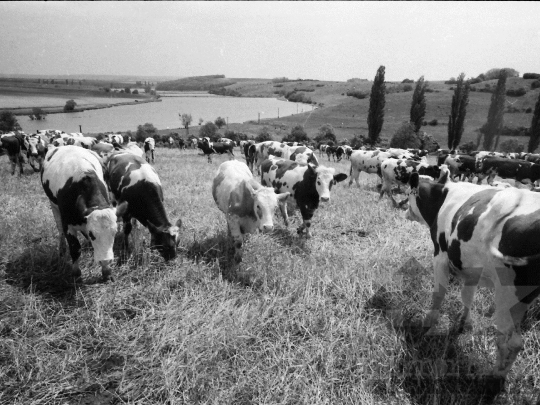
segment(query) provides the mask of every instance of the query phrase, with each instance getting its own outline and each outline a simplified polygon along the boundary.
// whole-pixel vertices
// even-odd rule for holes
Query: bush
[[[5,132],[7,132],[21,130],[21,128],[17,120],[16,116],[13,112],[5,110],[0,112],[0,131]]]
[[[507,136],[527,136],[528,134],[528,128],[524,127],[525,126],[513,127],[503,126],[500,131],[500,134]]]
[[[531,89],[533,89],[540,88],[540,80],[537,80],[531,83]]]
[[[345,94],[348,96],[354,97],[358,99],[364,99],[369,96],[369,93],[364,92],[357,90],[351,90],[353,91],[349,91]]]
[[[503,68],[501,69],[497,68],[493,68],[495,69],[491,69],[487,72],[484,75],[485,80],[491,80],[498,79],[502,70],[506,71],[507,77],[519,77],[519,72],[512,68]]]
[[[137,89],[134,89],[132,92],[132,94],[139,94],[139,93]]]
[[[227,124],[225,119],[221,117],[217,117],[214,122],[214,123],[218,128],[219,129]]]
[[[500,151],[504,153],[518,153],[523,152],[525,148],[523,144],[519,143],[517,140],[513,139],[508,139],[500,144]]]
[[[536,73],[524,73],[523,75],[523,79],[540,79],[540,74]]]
[[[428,125],[432,126],[436,126],[438,125],[438,121],[437,119],[433,119],[427,123],[429,124]]]
[[[421,144],[421,141],[417,134],[415,133],[413,125],[409,123],[404,123],[397,131],[393,136],[390,141],[390,147],[395,148],[420,148]]]
[[[258,144],[259,142],[272,141],[273,139],[273,137],[266,126],[264,126],[259,132],[259,133],[255,139],[255,140]]]
[[[337,143],[337,140],[333,126],[329,124],[325,124],[320,127],[319,126],[318,132],[314,139],[317,143],[325,143],[329,141],[336,143]]]
[[[63,109],[65,113],[66,112],[70,112],[74,111],[75,108],[77,104],[73,99],[67,101]]]
[[[414,83],[414,80],[412,80],[405,78],[407,79],[405,79],[400,83]]]
[[[507,107],[507,108],[506,112],[509,113],[515,113],[520,112],[520,109],[517,108],[510,105],[508,106]]]
[[[428,87],[425,89],[426,94],[427,93],[431,93],[435,92],[435,90]]]
[[[420,149],[424,149],[429,151],[427,152],[433,152],[437,151],[440,147],[439,143],[434,139],[434,137],[428,134],[424,131],[418,131],[418,136],[421,142]]]
[[[525,113],[532,113],[532,109],[533,108],[529,107],[525,110]]]
[[[463,144],[459,146],[459,150],[460,150],[465,153],[470,153],[476,149],[476,146],[474,142],[473,141],[469,141],[469,142]]]
[[[517,89],[510,89],[506,91],[506,94],[507,96],[518,97],[525,95],[527,92],[525,88],[521,87]]]
[[[476,78],[470,79],[468,80],[469,84],[476,84],[482,82],[482,80],[478,77]]]
[[[140,125],[137,127],[137,131],[135,137],[135,141],[138,142],[144,142],[144,140],[148,137],[155,137],[157,133],[157,128],[154,127],[153,124],[149,123],[145,123],[144,125]]]
[[[409,84],[407,84],[403,86],[403,92],[408,92],[413,90],[413,87]]]
[[[218,128],[213,122],[209,121],[200,127],[199,132],[199,138],[208,137],[212,142],[217,141],[219,137],[217,133],[218,132]]]
[[[291,133],[285,137],[284,137],[282,141],[285,142],[301,142],[305,143],[310,142],[310,139],[304,129],[302,125],[297,125],[291,129]]]

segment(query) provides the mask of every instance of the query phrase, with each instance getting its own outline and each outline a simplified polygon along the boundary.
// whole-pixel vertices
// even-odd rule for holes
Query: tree
[[[393,148],[401,148],[405,149],[408,148],[412,148],[416,149],[420,148],[422,143],[412,123],[405,122],[401,126],[391,138],[389,146]]]
[[[325,143],[329,141],[334,142],[332,143],[337,143],[337,140],[333,126],[329,124],[325,124],[320,127],[319,126],[318,132],[314,140],[319,143]]]
[[[505,102],[506,82],[506,71],[502,70],[500,73],[496,88],[491,97],[491,101],[486,124],[482,127],[481,132],[484,136],[483,147],[485,151],[490,151],[497,147],[499,137],[493,146],[493,142],[496,134],[499,133],[503,123]]]
[[[458,77],[451,105],[451,113],[449,117],[448,130],[448,148],[451,150],[456,150],[461,140],[464,128],[464,122],[466,114],[466,110],[469,100],[470,83],[464,81],[465,74],[461,73]]]
[[[375,77],[374,82],[371,89],[370,102],[367,121],[368,125],[368,135],[370,144],[375,145],[380,139],[380,132],[381,132],[384,120],[385,94],[385,81],[384,83],[385,70],[385,66],[380,66]]]
[[[310,139],[304,129],[302,125],[297,125],[291,129],[291,133],[284,138],[283,137],[283,141],[288,142],[301,142],[305,143],[310,141]]]
[[[139,94],[139,91],[136,89],[135,88],[132,92],[132,94]]]
[[[259,133],[255,139],[255,140],[258,144],[260,142],[271,141],[274,139],[273,138],[268,129],[268,127],[264,126],[263,127],[259,132]]]
[[[150,93],[151,91],[151,87],[149,86],[145,86],[144,89],[145,93]]]
[[[519,77],[519,72],[512,68],[503,68],[501,69],[497,68],[493,68],[486,72],[483,76],[484,76],[484,80],[491,80],[498,79],[500,76],[501,72],[505,72],[507,77]]]
[[[428,84],[424,80],[424,76],[421,76],[416,85],[413,95],[410,112],[410,122],[414,125],[415,133],[419,131],[422,125],[426,111],[426,107],[425,92]]]
[[[536,150],[539,145],[540,141],[540,93],[538,99],[536,103],[529,131],[530,140],[529,138],[528,153],[532,153]]]
[[[32,110],[32,117],[33,115],[34,119],[39,120],[45,119],[45,118],[47,114],[39,107],[33,107]]]
[[[131,92],[130,88],[129,87],[125,87],[124,91],[126,92],[124,93],[130,94]]]
[[[136,142],[144,142],[145,139],[149,137],[155,137],[157,133],[157,129],[153,124],[149,123],[145,123],[144,125],[138,125],[137,130],[135,137]]]
[[[219,129],[225,125],[226,125],[226,120],[224,118],[220,117],[218,117],[214,122],[215,124]]]
[[[199,130],[199,137],[207,137],[211,139],[209,140],[213,142],[215,141],[219,138],[217,135],[218,128],[217,127],[213,122],[209,121],[208,120]]]
[[[0,113],[0,131],[6,132],[15,131],[21,130],[21,128],[14,113],[10,111],[3,111],[1,112]]]
[[[192,117],[191,114],[186,114],[188,113],[180,114],[179,112],[179,116],[182,122],[183,127],[186,129],[186,134],[189,135],[189,127],[192,121]]]
[[[67,101],[64,107],[64,112],[70,112],[74,111],[75,108],[77,104],[73,99]]]

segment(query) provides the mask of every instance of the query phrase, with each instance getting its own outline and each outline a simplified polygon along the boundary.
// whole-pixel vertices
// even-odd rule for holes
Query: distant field
[[[232,245],[228,244],[225,217],[217,208],[211,196],[211,183],[223,155],[210,164],[196,152],[157,148],[155,167],[163,183],[166,209],[171,220],[183,219],[179,258],[168,265],[148,249],[149,233],[143,228],[134,229],[135,245],[129,258],[114,269],[115,283],[72,286],[58,261],[56,225],[37,173],[10,177],[7,157],[0,157],[0,365],[0,403],[17,405],[36,404],[369,404],[535,404],[540,394],[539,329],[538,314],[528,317],[523,334],[525,345],[510,374],[505,391],[493,400],[493,386],[485,374],[490,373],[495,357],[490,316],[493,295],[480,287],[472,312],[475,330],[461,335],[448,334],[445,329],[459,313],[460,299],[457,282],[453,282],[443,305],[440,336],[421,337],[419,321],[430,304],[432,283],[431,262],[433,248],[427,227],[404,220],[402,211],[392,209],[388,199],[377,203],[376,176],[361,175],[362,187],[348,187],[348,179],[332,188],[332,200],[314,213],[312,240],[297,237],[298,213],[288,230],[277,215],[273,234],[249,236],[243,261],[238,269],[232,268]],[[87,243],[80,262],[84,278],[99,274]],[[348,175],[349,162],[331,163],[323,162]],[[237,160],[244,160],[236,148]]]
[[[0,108],[11,108],[44,107],[63,107],[68,99],[72,99],[80,106],[100,104],[109,104],[124,103],[128,100],[124,98],[90,97],[84,97],[84,95],[78,94],[70,98],[65,95],[28,95],[24,94],[18,95],[8,95],[0,94]]]

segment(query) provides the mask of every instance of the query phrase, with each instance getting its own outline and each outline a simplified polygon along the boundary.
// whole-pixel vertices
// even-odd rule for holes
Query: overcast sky
[[[96,74],[185,76],[223,74],[229,77],[271,78],[280,77],[343,81],[353,77],[373,79],[379,65],[386,65],[386,80],[416,79],[422,75],[428,80],[445,80],[464,71],[469,78],[495,67],[509,67],[521,72],[540,72],[540,23],[540,2],[243,2],[0,2],[0,74]]]

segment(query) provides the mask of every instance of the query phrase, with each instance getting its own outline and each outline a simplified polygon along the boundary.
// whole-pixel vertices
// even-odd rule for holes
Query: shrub
[[[522,77],[524,78],[522,79],[540,79],[540,74],[536,73],[524,73]]]
[[[427,126],[428,125],[427,121],[424,120],[422,123],[422,126]]]
[[[325,143],[329,141],[331,141],[337,144],[337,140],[333,126],[329,124],[325,124],[320,127],[319,126],[318,132],[314,139],[317,143]]]
[[[505,71],[506,75],[506,77],[519,77],[519,72],[512,68],[503,68],[501,69],[497,68],[493,68],[484,74],[485,80],[491,80],[498,79],[500,75],[501,71]]]
[[[421,140],[415,132],[414,130],[414,126],[409,123],[404,123],[396,132],[392,137],[390,141],[390,147],[397,148],[420,148],[421,144]]]
[[[132,94],[139,94],[139,93],[137,89],[134,89],[132,92]]]
[[[324,84],[316,84],[316,87],[324,87]]]
[[[255,139],[255,140],[258,144],[260,142],[271,141],[274,139],[273,138],[268,129],[265,125],[259,132],[259,133]]]
[[[413,90],[413,87],[409,84],[407,84],[403,86],[403,92],[408,92]]]
[[[520,112],[520,109],[517,108],[510,105],[508,106],[507,107],[507,108],[506,112],[509,113],[515,113]]]
[[[540,80],[537,80],[531,83],[531,89],[533,89],[540,88]]]
[[[435,92],[435,90],[428,87],[425,89],[426,94],[427,93],[431,93]]]
[[[227,124],[225,119],[221,117],[217,117],[214,122],[214,123],[217,127],[219,129]]]
[[[459,150],[460,150],[465,153],[469,153],[475,150],[476,146],[474,142],[473,141],[469,141],[469,142],[463,144],[459,146]]]
[[[412,80],[405,78],[407,79],[405,79],[400,83],[414,83],[414,80]]]
[[[468,80],[470,85],[475,84],[482,82],[482,81],[478,76],[477,78],[473,78]]]
[[[523,152],[525,148],[523,144],[519,143],[517,140],[513,139],[509,139],[501,143],[500,147],[500,151],[504,153],[518,153]]]
[[[437,151],[440,147],[439,143],[434,139],[434,137],[428,134],[424,131],[418,131],[418,136],[420,140],[421,143],[420,148],[423,149],[430,151],[428,152],[433,152]]]
[[[449,87],[448,90],[453,91],[454,89],[454,87]]]
[[[144,140],[148,137],[155,137],[157,133],[157,128],[154,127],[153,124],[149,123],[145,123],[144,125],[140,125],[137,127],[137,131],[135,137],[136,142],[144,142]]]
[[[431,119],[433,120],[429,121],[428,125],[433,126],[437,126],[438,124],[438,120],[436,119]]]
[[[75,108],[77,104],[73,99],[67,101],[63,109],[65,113],[66,112],[70,112],[74,111]]]
[[[532,109],[533,108],[529,107],[525,110],[525,113],[532,113]]]
[[[284,137],[282,141],[287,142],[301,142],[306,143],[310,141],[310,139],[304,129],[302,125],[297,125],[291,129],[291,133],[285,137]]]
[[[274,85],[275,88],[279,88],[283,87],[283,84],[278,84]]]
[[[525,95],[527,92],[525,88],[521,87],[517,89],[510,89],[506,91],[506,94],[507,96],[518,97]]]
[[[199,136],[200,138],[207,137],[213,142],[217,140],[219,138],[218,134],[217,136],[218,128],[213,122],[209,121],[200,127],[199,132]]]
[[[21,130],[21,128],[17,120],[16,116],[13,112],[5,110],[0,112],[0,131],[5,132],[7,132]]]
[[[364,99],[369,96],[369,93],[367,93],[357,90],[351,90],[353,91],[349,91],[346,93],[348,97],[349,96],[354,97],[358,99]]]

